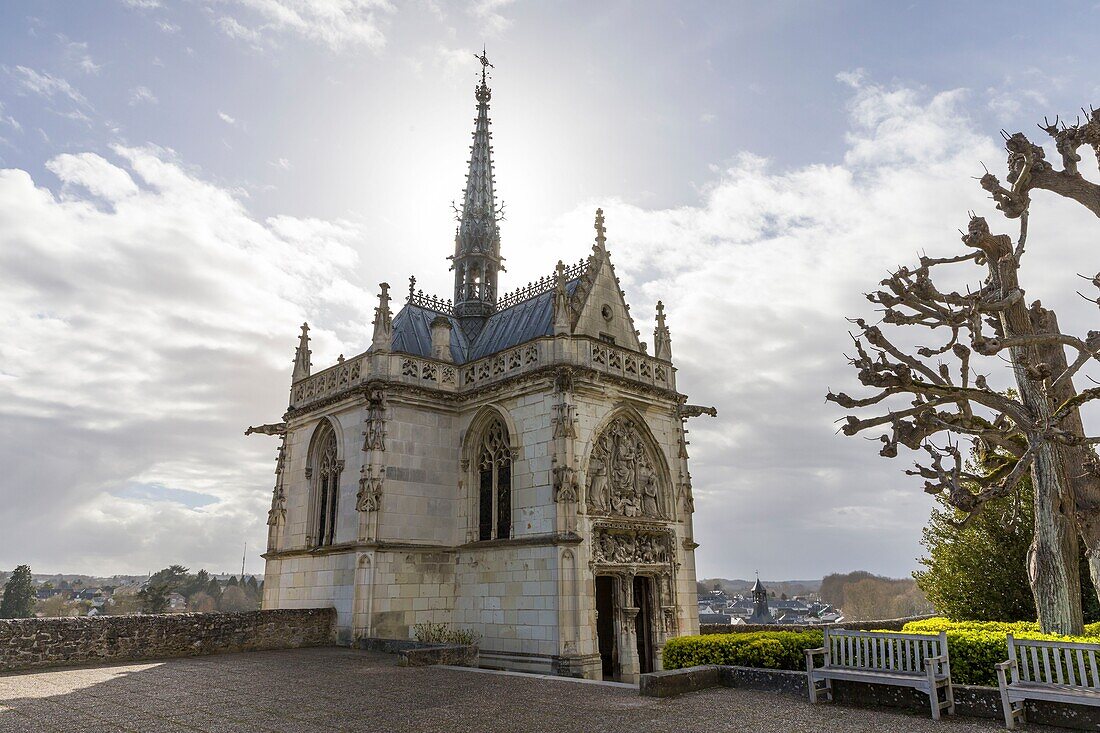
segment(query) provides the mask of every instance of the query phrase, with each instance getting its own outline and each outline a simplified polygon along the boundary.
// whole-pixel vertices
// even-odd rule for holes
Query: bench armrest
[[[828,649],[824,647],[819,648],[805,649],[806,669],[809,675],[815,667],[815,657],[819,656],[823,656],[823,666],[828,666],[830,662],[830,655]]]
[[[945,670],[948,675],[950,672],[950,668],[948,660],[948,655],[944,654],[939,656],[925,658],[926,669]]]
[[[1006,672],[1010,670],[1014,667],[1016,663],[1012,660],[1008,660],[995,664],[995,669]]]

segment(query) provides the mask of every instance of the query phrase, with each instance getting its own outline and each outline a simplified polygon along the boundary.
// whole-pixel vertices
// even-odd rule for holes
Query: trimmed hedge
[[[770,631],[677,637],[668,641],[663,650],[664,669],[673,669],[710,664],[793,670],[805,670],[804,650],[823,646],[823,632],[814,630],[806,631]],[[996,686],[995,664],[1008,659],[1006,633],[1012,633],[1016,638],[1076,641],[1100,644],[1100,623],[1087,625],[1083,637],[1065,637],[1038,633],[1038,624],[1025,622],[1010,623],[996,622],[954,622],[941,617],[906,623],[901,633],[947,633],[953,680],[956,684]]]
[[[1012,633],[1014,637],[1024,639],[1069,641],[1100,644],[1100,623],[1085,625],[1085,635],[1078,637],[1044,634],[1038,631],[1038,624],[1033,622],[955,622],[940,617],[906,624],[901,633],[936,633],[946,631],[952,671],[952,679],[955,683],[991,686],[997,686],[995,665],[1008,659],[1006,633]]]
[[[806,668],[804,650],[821,647],[823,643],[823,633],[819,631],[765,631],[757,632],[700,635],[673,638],[666,643],[662,656],[665,669],[674,669],[698,665],[712,664],[794,670]]]

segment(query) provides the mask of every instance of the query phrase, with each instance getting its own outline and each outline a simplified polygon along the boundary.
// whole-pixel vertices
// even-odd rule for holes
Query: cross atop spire
[[[482,63],[482,85],[486,85],[487,75],[487,68],[495,68],[495,66],[489,62],[484,45],[483,43],[483,53],[479,56],[475,54],[475,57]]]

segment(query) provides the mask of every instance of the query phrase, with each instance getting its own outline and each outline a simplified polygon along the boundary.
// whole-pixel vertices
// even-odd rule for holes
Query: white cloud
[[[37,94],[51,99],[58,95],[65,97],[78,104],[88,106],[87,101],[83,95],[64,79],[45,72],[39,72],[24,66],[16,66],[15,70],[19,73],[19,81],[24,88]]]
[[[180,26],[164,20],[157,21],[157,26],[161,31],[169,34],[173,34],[179,32]]]
[[[932,503],[916,480],[901,473],[915,456],[904,454],[893,461],[878,457],[877,443],[835,435],[835,422],[845,412],[823,400],[828,389],[861,389],[842,354],[850,350],[847,316],[875,317],[864,296],[894,266],[914,263],[918,251],[944,255],[960,252],[957,228],[965,225],[968,208],[986,215],[996,230],[1015,233],[1015,224],[1000,217],[972,177],[981,173],[981,159],[993,166],[1005,159],[998,137],[976,131],[967,112],[974,96],[958,90],[935,93],[878,85],[860,75],[849,105],[848,151],[839,165],[810,164],[781,171],[760,157],[744,153],[725,165],[698,205],[656,211],[615,201],[594,201],[561,218],[554,233],[531,249],[537,252],[574,251],[579,233],[589,234],[595,206],[605,208],[610,249],[642,335],[652,333],[653,302],[662,298],[667,306],[680,387],[696,403],[717,405],[719,419],[699,418],[690,421],[700,576],[736,573],[759,567],[775,577],[807,577],[859,567],[900,576],[915,566],[920,532]],[[1065,328],[1079,334],[1095,327],[1094,308],[1074,301],[1075,272],[1095,272],[1095,219],[1081,208],[1044,198],[1033,207],[1030,241],[1033,247],[1023,273],[1029,296],[1055,307]],[[508,252],[518,271],[531,256]],[[979,285],[984,272],[974,267],[971,285]]]
[[[710,124],[717,120],[717,115],[708,112],[700,114],[699,121],[703,124]]]
[[[65,55],[69,62],[73,64],[85,74],[98,74],[102,67],[102,65],[96,63],[88,52],[88,42],[81,42],[71,41],[63,34],[58,34],[58,40],[65,45]]]
[[[471,62],[477,54],[469,48],[452,48],[441,45],[435,49],[435,59],[445,77],[452,77],[461,70],[468,70],[473,68]]]
[[[19,169],[0,170],[0,242],[0,266],[8,283],[0,292],[0,383],[0,457],[10,467],[0,478],[0,568],[24,560],[40,567],[101,572],[149,570],[179,560],[214,569],[239,552],[242,540],[262,546],[275,444],[242,436],[246,424],[276,420],[289,385],[288,367],[298,323],[314,321],[315,351],[329,359],[342,347],[337,340],[364,344],[370,319],[364,305],[373,299],[347,278],[358,262],[350,245],[360,234],[347,223],[285,217],[256,221],[235,197],[188,170],[166,149],[115,147],[110,160],[92,153],[56,156],[46,166],[63,182],[60,198]],[[213,497],[195,506],[181,501],[182,491]],[[355,331],[332,332],[331,325],[353,322]],[[50,542],[42,542],[41,527],[50,526]]]
[[[22,125],[13,117],[4,113],[4,106],[2,102],[0,102],[0,124],[7,126],[18,132],[22,132]]]
[[[233,117],[226,113],[219,110],[217,114],[220,119],[227,124],[232,126],[237,124],[237,120]]]
[[[234,15],[223,15],[215,21],[228,36],[259,45],[272,34],[294,34],[315,42],[321,43],[336,51],[362,46],[373,51],[380,51],[385,45],[385,18],[396,10],[388,0],[231,0],[247,15],[256,22],[245,25]],[[211,7],[222,4],[208,1]]]
[[[161,0],[121,0],[122,4],[133,8],[144,9],[152,9],[161,7],[162,5]]]
[[[493,34],[499,34],[508,28],[512,23],[511,19],[505,17],[501,11],[513,4],[513,0],[475,0],[469,7],[469,12],[481,23],[483,28]]]
[[[291,169],[292,166],[290,162],[287,158],[278,158],[277,160],[269,162],[269,165],[275,168],[286,171]]]
[[[130,90],[129,101],[129,106],[135,106],[141,104],[157,104],[159,100],[148,87],[143,86],[139,86]]]

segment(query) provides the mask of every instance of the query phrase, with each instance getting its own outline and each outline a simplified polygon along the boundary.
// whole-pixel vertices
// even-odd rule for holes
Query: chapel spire
[[[487,70],[492,67],[484,51],[478,58],[482,65],[481,81],[475,88],[477,111],[465,191],[456,234],[455,253],[452,257],[455,274],[454,312],[465,331],[473,338],[480,331],[486,318],[495,311],[497,295],[497,273],[503,270],[498,223],[502,217],[502,206],[498,207],[495,199],[489,110],[491,91],[487,84]]]

